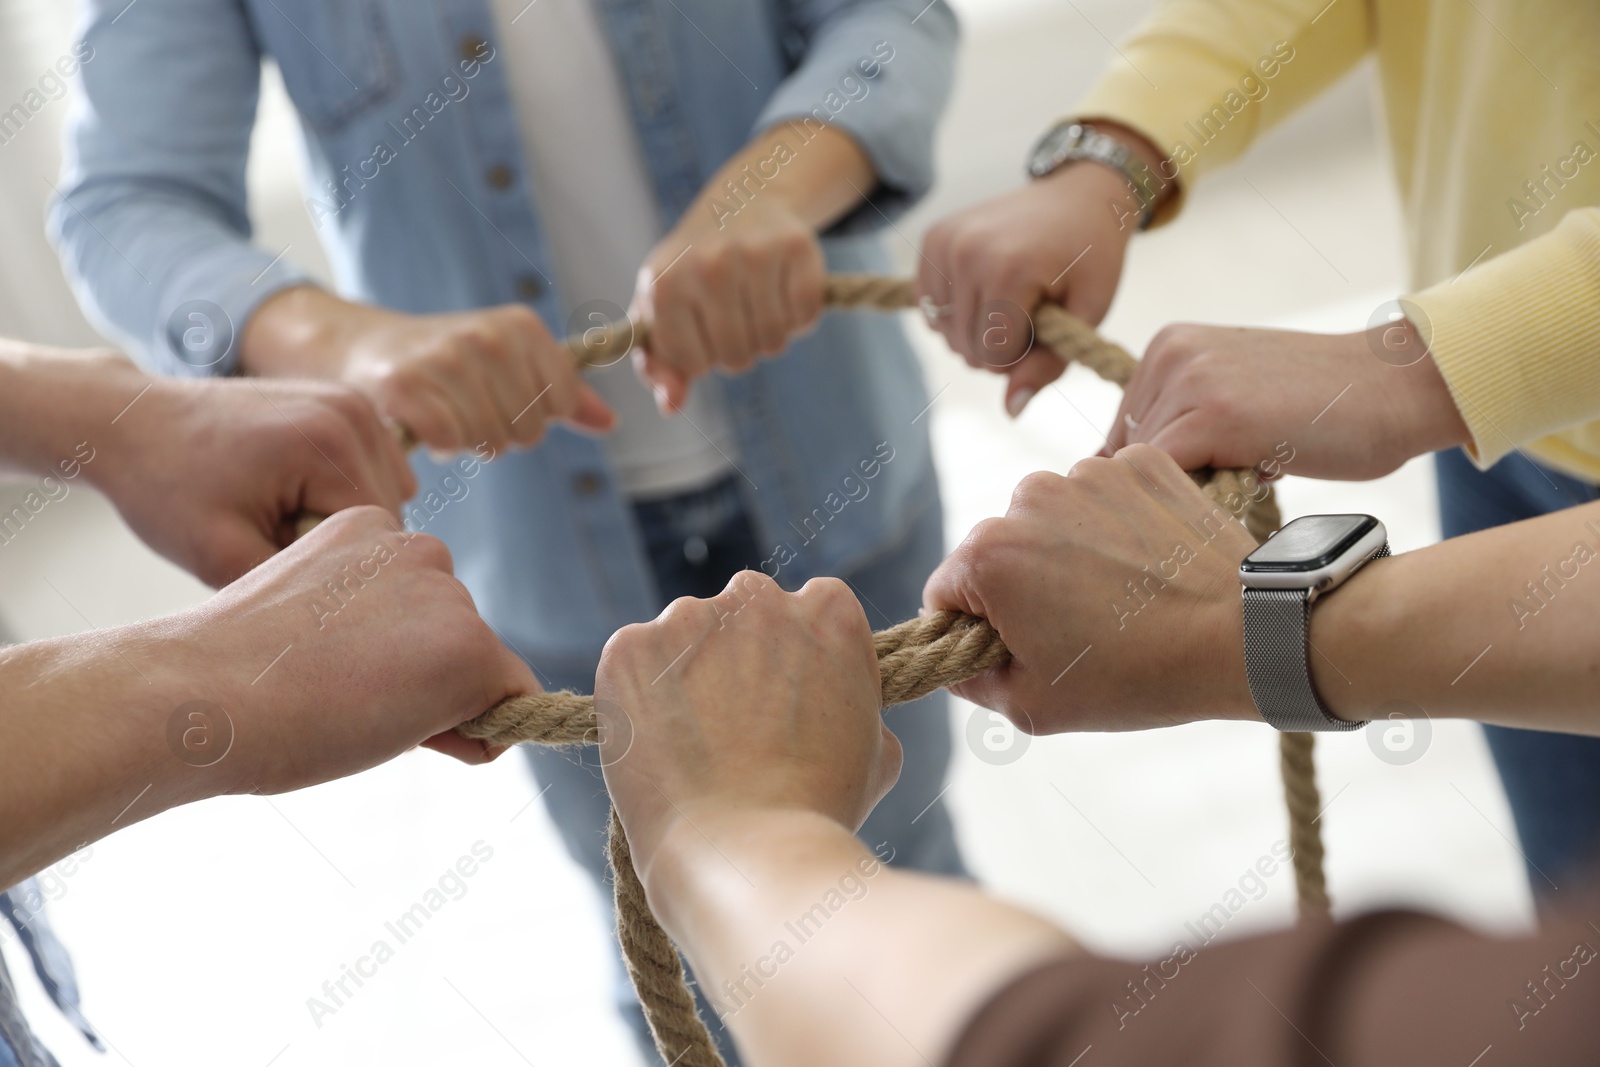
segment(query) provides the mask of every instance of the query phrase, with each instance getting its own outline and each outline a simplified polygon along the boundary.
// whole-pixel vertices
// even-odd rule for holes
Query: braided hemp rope
[[[677,951],[649,909],[621,824],[612,810],[608,844],[615,891],[617,931],[626,963],[663,1060],[684,1067],[722,1067],[723,1062],[695,1006]],[[952,611],[906,621],[874,635],[885,706],[907,702],[1005,663],[1010,654],[988,621]],[[1314,734],[1284,734],[1280,737],[1280,766],[1290,818],[1298,899],[1302,918],[1327,916],[1328,907],[1318,815],[1320,806],[1313,759]],[[592,697],[562,692],[511,698],[458,728],[463,735],[496,744],[527,742],[551,745],[589,744],[599,739]],[[1044,304],[1033,313],[1034,337],[1068,362],[1080,362],[1108,381],[1125,387],[1138,364],[1134,357],[1055,304]],[[1195,478],[1212,499],[1240,516],[1252,534],[1261,541],[1281,524],[1271,491],[1255,496],[1259,486],[1253,471],[1198,471]],[[834,275],[827,278],[825,302],[835,308],[865,307],[892,312],[916,306],[912,281],[866,275]],[[648,340],[644,323],[629,322],[588,330],[567,340],[576,361],[589,366],[609,365]]]

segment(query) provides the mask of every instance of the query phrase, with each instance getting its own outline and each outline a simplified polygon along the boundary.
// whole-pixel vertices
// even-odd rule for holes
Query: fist
[[[822,311],[825,260],[813,229],[774,195],[753,197],[734,214],[715,215],[699,202],[650,255],[640,272],[630,314],[649,326],[648,344],[636,354],[636,367],[664,411],[678,411],[686,398],[690,382],[713,369],[736,373],[749,369],[759,357],[781,354],[793,336],[812,327]]]
[[[1229,511],[1213,503],[1165,453],[1143,445],[1078,463],[1066,477],[1036,472],[1018,486],[1005,517],[981,522],[929,579],[923,597],[929,610],[952,609],[983,616],[997,629],[1012,654],[1010,662],[951,689],[966,699],[1000,712],[1027,733],[1145,729],[1209,718],[1255,718],[1244,671],[1238,565],[1256,542]]]
[[[88,471],[137,535],[154,549],[214,587],[224,585],[293,541],[301,512],[327,514],[358,505],[377,505],[393,516],[415,489],[415,480],[394,437],[365,396],[350,386],[302,381],[208,381],[148,380],[129,371],[128,396],[139,396],[113,424],[114,439]]]
[[[227,712],[233,727],[232,750],[213,770],[230,776],[231,791],[277,793],[327,781],[372,767],[424,742],[474,763],[499,754],[450,731],[508,696],[540,691],[527,665],[505,647],[477,613],[464,587],[454,578],[449,553],[437,539],[404,531],[392,516],[378,508],[354,508],[335,514],[285,551],[174,623],[190,639],[179,642],[193,662],[187,677],[240,680],[207,696]]]
[[[696,814],[755,808],[800,810],[822,814],[854,831],[897,778],[901,755],[898,742],[882,722],[879,674],[871,632],[860,605],[844,582],[815,578],[797,593],[787,593],[763,573],[746,571],[736,575],[722,594],[710,600],[678,599],[655,622],[622,628],[606,645],[595,685],[606,779],[643,877],[662,841],[682,825],[690,834]]]
[[[931,324],[970,365],[1007,376],[1006,409],[1015,418],[1037,391],[1063,374],[1066,365],[1047,348],[1033,345],[1031,313],[1043,301],[1055,302],[1093,326],[1105,317],[1117,288],[1128,240],[1136,230],[1138,208],[1124,179],[1109,168],[1090,162],[1076,162],[1013,192],[992,199],[943,220],[927,233],[919,262],[917,287]]]

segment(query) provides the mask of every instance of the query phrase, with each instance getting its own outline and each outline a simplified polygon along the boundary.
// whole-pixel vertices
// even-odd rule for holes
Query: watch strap
[[[1363,728],[1367,722],[1348,722],[1330,714],[1318,696],[1310,674],[1309,620],[1312,601],[1306,589],[1275,590],[1244,587],[1243,593],[1244,649],[1247,678],[1254,703],[1265,721],[1282,732],[1344,732]],[[1370,558],[1380,558],[1390,555],[1386,544]]]
[[[1051,130],[1036,148],[1027,170],[1034,179],[1044,177],[1068,162],[1082,160],[1096,163],[1114,170],[1124,179],[1140,206],[1138,229],[1147,229],[1153,217],[1155,204],[1165,183],[1135,154],[1116,138],[1096,130],[1089,124],[1065,121]]]

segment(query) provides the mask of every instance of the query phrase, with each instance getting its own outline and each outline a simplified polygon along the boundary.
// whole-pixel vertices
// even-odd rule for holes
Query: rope
[[[610,816],[608,848],[613,874],[617,931],[625,961],[663,1060],[677,1067],[724,1067],[709,1032],[699,1017],[677,951],[653,915],[633,864],[626,837],[614,809]],[[950,611],[906,621],[874,635],[885,706],[911,701],[1005,663],[1010,656],[998,633],[983,619]],[[1300,918],[1325,919],[1329,913],[1320,830],[1320,799],[1315,777],[1313,734],[1280,734],[1280,767],[1289,819]],[[598,743],[599,733],[592,697],[565,691],[510,698],[457,729],[462,735],[502,746],[522,742],[566,747]],[[1032,315],[1034,339],[1068,362],[1082,363],[1106,380],[1125,387],[1138,364],[1133,356],[1057,305],[1044,303]],[[1274,495],[1249,470],[1204,470],[1191,475],[1213,501],[1240,517],[1251,534],[1261,541],[1280,526]],[[917,305],[912,281],[871,275],[833,275],[826,278],[825,303],[832,307],[900,311]],[[645,323],[629,321],[588,329],[564,342],[576,361],[585,366],[607,366],[649,340]],[[301,536],[324,517],[308,513],[300,516],[296,528]],[[396,433],[407,450],[418,442],[403,426]]]
[[[617,932],[626,963],[663,1061],[684,1067],[722,1067],[723,1062],[695,1006],[677,950],[652,914],[615,810],[611,813],[608,848],[613,875]],[[908,702],[1006,663],[1010,653],[987,620],[950,611],[908,620],[874,635],[885,706]],[[558,746],[596,743],[599,734],[592,697],[566,692],[512,697],[458,728],[463,735],[499,745],[527,742]],[[1314,734],[1284,734],[1280,741],[1280,764],[1289,814],[1299,908],[1302,919],[1328,916],[1313,750]],[[1033,314],[1034,337],[1066,361],[1083,364],[1108,381],[1125,387],[1138,364],[1134,357],[1055,304],[1043,304]],[[1251,471],[1199,471],[1192,475],[1213,500],[1240,517],[1259,541],[1281,525],[1275,501]],[[832,307],[898,311],[917,305],[912,281],[865,275],[834,275],[827,278],[825,302]],[[565,342],[577,361],[587,366],[607,366],[648,340],[648,331],[640,321],[590,329]]]

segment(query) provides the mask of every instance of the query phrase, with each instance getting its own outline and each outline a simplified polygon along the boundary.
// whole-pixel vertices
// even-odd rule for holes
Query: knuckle
[[[1195,343],[1197,327],[1188,323],[1171,323],[1159,330],[1149,345],[1149,352],[1152,358],[1170,358],[1181,357],[1191,352]]]
[[[1098,456],[1091,456],[1080,460],[1070,467],[1067,478],[1091,485],[1101,485],[1114,477],[1114,465],[1111,459]]]
[[[1007,540],[1007,531],[1008,525],[1005,519],[990,516],[976,524],[969,533],[966,539],[966,544],[973,556],[980,559],[989,554],[994,548]]]
[[[1036,471],[1027,475],[1019,482],[1012,495],[1011,504],[1012,509],[1026,508],[1035,505],[1059,492],[1064,482],[1062,477],[1050,471]],[[1073,468],[1074,474],[1082,466],[1092,460],[1083,460]]]
[[[1137,443],[1126,446],[1118,451],[1115,458],[1124,460],[1143,468],[1149,465],[1159,464],[1171,461],[1165,452],[1148,443]]]
[[[428,568],[453,573],[453,561],[449,550],[441,540],[436,537],[423,533],[408,534],[407,544],[420,564]],[[380,509],[373,509],[382,516],[387,517]]]
[[[950,262],[960,277],[973,278],[980,276],[984,268],[987,246],[981,234],[977,234],[970,231],[963,231],[952,239],[949,250]]]

